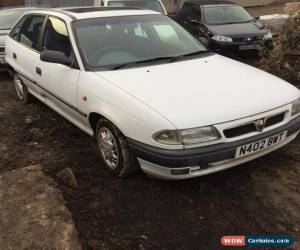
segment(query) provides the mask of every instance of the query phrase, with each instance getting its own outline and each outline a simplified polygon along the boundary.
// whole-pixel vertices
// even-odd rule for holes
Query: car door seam
[[[60,97],[59,97],[50,91],[40,85],[35,81],[23,74],[19,72],[17,72],[17,73],[25,78],[31,82],[36,85],[43,90],[58,100],[64,104],[77,112],[81,115],[85,117],[87,117],[87,114],[82,111],[73,105],[67,102]]]

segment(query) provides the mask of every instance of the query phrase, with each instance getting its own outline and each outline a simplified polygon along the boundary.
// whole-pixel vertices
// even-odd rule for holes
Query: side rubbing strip
[[[71,104],[70,104],[50,91],[46,89],[41,86],[35,81],[30,78],[19,72],[17,72],[18,74],[26,79],[36,85],[43,90],[61,102],[70,108],[74,110],[80,114],[81,115],[85,117],[87,117],[87,114],[82,111],[76,107]]]

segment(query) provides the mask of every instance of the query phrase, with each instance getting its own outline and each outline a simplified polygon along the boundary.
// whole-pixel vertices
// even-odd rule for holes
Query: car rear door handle
[[[16,61],[17,60],[17,56],[15,52],[13,52],[13,57]]]
[[[36,73],[41,76],[42,74],[42,70],[38,67],[36,67]]]

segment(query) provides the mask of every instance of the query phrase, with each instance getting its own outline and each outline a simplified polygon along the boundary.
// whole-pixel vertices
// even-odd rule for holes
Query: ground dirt
[[[70,212],[65,206],[63,197],[54,180],[44,174],[40,166],[31,166],[20,168],[0,174],[0,220],[1,224],[0,229],[0,249],[63,249],[82,250],[81,245]]]
[[[104,170],[92,144],[92,139],[38,101],[26,106],[21,105],[17,100],[11,78],[6,74],[0,74],[0,172],[3,173],[26,166],[38,164],[42,166],[44,172],[54,179],[57,172],[67,167],[72,169],[77,180],[78,188],[73,189],[60,183],[59,187],[63,193],[66,204],[72,215],[84,249],[154,249],[214,250],[221,249],[220,237],[224,235],[270,234],[283,235],[292,234],[298,242],[292,249],[299,249],[300,231],[300,138],[283,148],[265,157],[223,172],[191,180],[171,182],[152,179],[141,173],[129,179],[118,179]]]

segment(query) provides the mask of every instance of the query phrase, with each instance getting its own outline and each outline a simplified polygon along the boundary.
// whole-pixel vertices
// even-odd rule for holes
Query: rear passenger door
[[[36,66],[38,66],[40,61],[40,44],[43,25],[44,25],[45,15],[33,14],[25,16],[15,27],[13,31],[11,32],[10,37],[17,43],[13,46],[12,57],[14,62],[14,67],[22,79],[24,83],[28,86],[30,92],[40,98],[41,89],[38,87],[37,83],[39,79],[36,74]]]
[[[68,66],[60,64],[52,63],[41,61],[39,63],[39,67],[36,74],[39,79],[40,86],[45,90],[46,103],[52,108],[79,126],[86,120],[83,114],[80,113],[77,108],[76,98],[77,92],[77,85],[80,72],[72,47],[69,37],[69,35],[66,24],[62,19],[53,16],[49,16],[46,21],[42,41],[42,51],[49,50],[63,52],[68,57],[72,58],[73,62],[74,62],[72,66]]]

